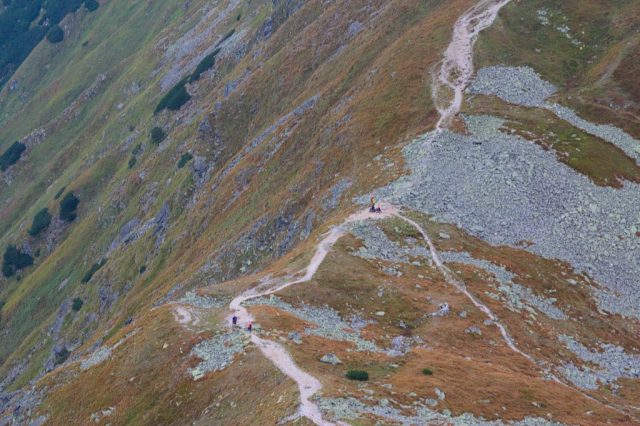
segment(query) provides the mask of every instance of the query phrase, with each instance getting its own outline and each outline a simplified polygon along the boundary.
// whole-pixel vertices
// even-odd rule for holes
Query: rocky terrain
[[[637,82],[640,17],[639,2],[586,0],[324,1],[200,0],[151,2],[110,0],[74,6],[55,18],[64,37],[43,36],[24,60],[0,71],[4,85],[0,90],[0,249],[4,251],[0,293],[0,425],[89,424],[281,424],[640,425],[640,290],[640,89]],[[14,16],[17,5],[0,5],[0,21]],[[381,213],[367,211],[371,197],[377,198]],[[50,24],[33,20],[33,29]]]

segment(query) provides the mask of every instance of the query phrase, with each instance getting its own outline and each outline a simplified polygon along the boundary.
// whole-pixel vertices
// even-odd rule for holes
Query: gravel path
[[[383,213],[371,213],[364,211],[349,216],[343,223],[331,229],[320,242],[308,266],[302,271],[303,277],[273,285],[269,284],[248,290],[232,300],[229,307],[232,312],[228,319],[229,323],[233,315],[237,316],[239,324],[246,325],[254,319],[243,305],[246,301],[275,293],[293,285],[303,283],[311,280],[329,252],[331,248],[345,232],[348,224],[368,219],[377,220],[390,217],[397,211],[391,206],[382,204]],[[318,425],[331,425],[333,424],[323,419],[320,409],[310,398],[322,388],[322,384],[314,377],[303,371],[298,367],[282,345],[275,342],[260,338],[256,333],[251,334],[251,340],[271,362],[285,374],[297,383],[300,394],[300,400],[301,404],[299,414]]]
[[[445,52],[439,71],[434,75],[432,87],[433,97],[440,116],[436,129],[440,130],[446,127],[454,116],[460,111],[463,98],[463,92],[467,86],[473,74],[473,48],[479,34],[483,30],[489,27],[495,20],[501,8],[508,4],[511,0],[480,0],[477,4],[470,8],[456,21],[453,31],[452,39]],[[439,99],[443,88],[453,92],[453,97],[443,106]],[[447,94],[443,94],[448,98]]]

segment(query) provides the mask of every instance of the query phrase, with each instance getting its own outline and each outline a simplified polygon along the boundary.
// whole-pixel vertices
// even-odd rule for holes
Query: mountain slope
[[[638,423],[637,293],[633,278],[639,254],[638,230],[637,95],[632,82],[637,24],[634,1],[573,3],[486,1],[309,1],[127,2],[111,0],[90,15],[81,11],[64,18],[65,40],[59,44],[40,43],[0,93],[0,150],[20,139],[27,151],[3,173],[0,215],[0,248],[13,244],[35,262],[0,283],[2,342],[0,357],[2,422],[149,424],[356,421],[398,423],[513,421],[577,424]],[[244,292],[252,296],[240,323],[256,318],[256,334],[228,330],[229,303]],[[285,373],[294,364],[323,387],[299,413],[298,387]],[[383,215],[336,227],[373,193],[386,202]],[[472,59],[450,40],[455,24],[474,35],[484,26]],[[342,231],[326,257],[313,264],[315,249],[329,229]],[[43,233],[29,236],[32,218],[45,206],[54,217]],[[64,220],[59,203],[69,192],[78,196],[77,220]],[[346,369],[367,369],[370,383],[357,385],[343,378]],[[333,366],[317,361],[332,352],[344,365]],[[292,355],[283,369],[270,350]],[[169,110],[157,107],[166,94],[182,93],[168,101]],[[464,90],[462,105],[452,102],[454,89]],[[397,208],[414,222],[386,215]],[[449,51],[463,62],[442,63]],[[459,19],[477,13],[482,19]]]

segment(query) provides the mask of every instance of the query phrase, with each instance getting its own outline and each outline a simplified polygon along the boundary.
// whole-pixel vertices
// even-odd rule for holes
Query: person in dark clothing
[[[234,315],[232,318],[232,325],[235,325],[233,326],[237,325],[237,320],[238,320],[237,316]]]
[[[252,322],[249,322],[248,326],[247,328],[250,333],[252,330]]]

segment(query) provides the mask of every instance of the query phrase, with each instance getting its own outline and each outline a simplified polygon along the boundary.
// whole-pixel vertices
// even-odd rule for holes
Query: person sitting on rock
[[[250,333],[252,330],[252,322],[249,322],[247,329]]]

